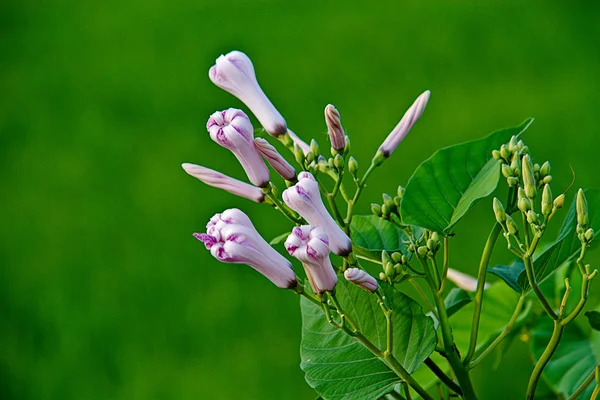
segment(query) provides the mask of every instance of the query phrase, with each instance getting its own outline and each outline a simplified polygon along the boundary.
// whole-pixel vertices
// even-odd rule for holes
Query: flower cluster
[[[309,145],[288,129],[286,121],[268,98],[257,81],[253,64],[248,56],[238,50],[219,57],[209,71],[209,77],[214,84],[241,100],[254,115],[268,134],[278,139],[291,150],[303,170],[299,174],[268,140],[254,136],[254,128],[247,114],[242,110],[231,108],[213,113],[208,120],[206,127],[211,139],[222,147],[232,152],[241,165],[250,183],[243,182],[203,166],[186,163],[181,166],[190,175],[209,185],[256,202],[273,205],[296,224],[285,242],[285,247],[289,254],[301,262],[314,293],[333,291],[338,279],[330,258],[330,252],[348,259],[352,252],[352,243],[348,235],[351,214],[345,220],[337,214],[335,219],[327,209],[322,198],[322,188],[313,173],[327,171],[340,181],[346,161],[351,174],[355,174],[359,166],[353,158],[347,159],[349,140],[342,126],[339,111],[332,105],[327,105],[324,114],[333,158],[328,161],[318,153],[318,146],[314,140]],[[206,227],[206,233],[194,233],[195,237],[204,243],[214,257],[222,262],[248,264],[281,288],[296,288],[297,280],[291,263],[266,242],[254,227],[248,216],[238,209],[229,209],[212,217]],[[418,98],[380,147],[377,154],[386,158],[391,154],[422,114],[429,98],[429,90]],[[345,278],[369,291],[377,290],[377,280],[356,267],[345,270]],[[283,202],[278,199],[276,187],[271,181],[268,165],[284,179],[288,187],[281,195]],[[336,206],[328,196],[330,208]],[[309,225],[301,225],[303,220]]]

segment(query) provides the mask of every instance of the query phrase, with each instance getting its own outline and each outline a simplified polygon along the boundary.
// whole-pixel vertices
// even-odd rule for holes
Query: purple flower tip
[[[217,238],[213,236],[209,235],[205,233],[199,234],[201,233],[194,233],[193,236],[200,241],[204,243],[207,249],[209,249],[215,244],[218,242]]]

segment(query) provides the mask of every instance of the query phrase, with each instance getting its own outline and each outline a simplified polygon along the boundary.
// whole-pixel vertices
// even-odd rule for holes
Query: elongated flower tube
[[[349,268],[344,272],[344,276],[346,279],[348,281],[355,284],[365,290],[369,292],[373,292],[378,289],[378,284],[375,278],[370,275],[365,271],[358,268]]]
[[[262,138],[255,138],[255,144],[257,149],[267,161],[276,172],[286,180],[291,181],[295,180],[296,174],[295,170],[271,144],[266,140]]]
[[[341,124],[341,120],[340,115],[338,111],[333,105],[330,104],[326,106],[324,113],[325,115],[325,119],[332,148],[338,151],[344,150],[346,143],[346,138],[344,130]]]
[[[268,183],[270,178],[269,171],[254,144],[254,131],[251,123],[247,115],[241,110],[231,108],[227,110],[213,113],[210,117],[207,123],[207,129],[212,139],[221,146],[230,150],[236,157],[244,169],[250,181],[257,186],[264,186]]]
[[[286,123],[284,119],[264,93],[257,81],[253,65],[249,57],[245,54],[239,51],[233,51],[225,55],[222,55],[216,60],[216,64],[209,71],[209,76],[212,82],[217,86],[233,95],[242,101],[254,114],[268,133],[273,136],[278,136],[286,133],[287,129]]]
[[[296,277],[293,271],[292,264],[285,258],[271,247],[260,235],[256,230],[247,215],[238,209],[229,209],[212,217],[206,227],[208,232],[202,234],[194,233],[194,237],[203,242],[217,260],[228,263],[243,264],[249,265],[269,279],[277,286],[281,288],[290,288],[296,285]]]
[[[427,90],[419,96],[404,115],[400,121],[388,136],[379,148],[379,152],[381,152],[383,157],[385,158],[389,157],[409,132],[413,126],[421,116],[428,102],[430,95],[430,91]]]
[[[305,225],[298,227],[294,227],[284,244],[289,254],[302,262],[313,291],[318,294],[327,291],[332,291],[337,283],[337,276],[329,258],[330,251],[328,237],[322,228]]]
[[[304,154],[305,155],[306,155],[311,151],[310,149],[310,145],[305,142],[301,139],[293,132],[290,130],[286,131],[290,137],[295,145],[297,145],[301,149]]]
[[[325,208],[320,195],[318,184],[311,173],[303,171],[298,176],[298,183],[284,191],[282,195],[284,201],[290,208],[299,213],[310,225],[323,228],[329,237],[329,242],[331,250],[335,254],[343,256],[349,254],[352,250],[352,246],[350,238],[346,235]]]
[[[464,290],[474,292],[477,290],[477,279],[474,277],[451,268],[449,268],[447,274],[447,278],[451,281],[458,287]],[[486,283],[484,287],[486,289],[490,287],[490,283]]]

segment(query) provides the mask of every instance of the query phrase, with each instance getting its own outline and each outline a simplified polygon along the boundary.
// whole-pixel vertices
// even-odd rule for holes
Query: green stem
[[[464,360],[464,364],[468,365],[472,359],[476,351],[479,326],[483,301],[483,296],[485,285],[487,270],[491,255],[496,242],[502,229],[501,224],[495,223],[488,237],[480,260],[477,283],[477,288],[474,303],[474,308],[469,346],[467,353]]]
[[[393,399],[402,400],[406,400],[406,399],[394,390],[387,394]]]
[[[320,191],[322,194],[327,200],[334,217],[338,223],[342,226],[344,226],[344,221],[339,210],[332,194],[328,192],[324,185],[320,182],[318,182],[319,187]]]
[[[467,369],[473,369],[495,349],[510,332],[520,313],[524,303],[525,295],[523,292],[520,297],[518,301],[515,309],[510,319],[505,327],[501,333],[496,338],[477,358],[468,364]]]
[[[424,363],[440,380],[442,382],[453,391],[459,395],[462,395],[462,391],[460,387],[449,377],[443,371],[432,359],[428,357]]]
[[[300,223],[301,221],[299,217],[291,213],[283,203],[276,197],[270,192],[265,195],[274,203],[273,206],[277,209],[287,218],[293,223],[295,224],[295,225]]]
[[[438,294],[441,294],[442,281],[438,267],[437,262],[435,255],[434,256],[430,258],[432,266],[433,272],[434,270],[434,275],[436,286],[436,290]]]
[[[439,293],[443,293],[445,284],[447,280],[447,274],[449,267],[449,239],[446,235],[444,238],[444,249],[443,268],[441,276],[442,281],[441,282]]]
[[[402,384],[402,388],[403,387],[406,400],[412,400],[412,399],[409,387],[406,383],[407,382],[403,382]]]
[[[408,280],[420,296],[426,305],[430,310],[436,317],[439,320],[436,309],[433,305],[429,300],[418,283],[411,276]]]
[[[556,321],[558,317],[539,287],[536,279],[530,252],[529,251],[523,256],[523,261],[525,265],[526,272],[529,283],[538,299],[546,312],[552,319]]]
[[[554,328],[549,342],[541,356],[537,362],[531,375],[528,385],[526,395],[526,400],[533,400],[534,398],[537,385],[543,370],[548,363],[555,352],[559,344],[565,327],[558,321],[554,321]]]
[[[352,219],[353,213],[353,209],[359,198],[365,186],[366,181],[370,174],[374,171],[377,166],[373,162],[369,167],[365,172],[365,173],[358,184],[356,191],[352,200],[348,201],[348,208],[345,223],[348,227]]]
[[[576,400],[587,388],[590,384],[594,381],[596,372],[596,368],[595,368],[579,387],[569,396],[567,400]]]

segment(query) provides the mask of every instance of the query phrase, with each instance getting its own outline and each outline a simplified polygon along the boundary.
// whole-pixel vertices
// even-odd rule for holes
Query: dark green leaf
[[[518,127],[500,130],[492,133],[485,138],[452,146],[439,150],[417,168],[408,183],[402,200],[400,213],[404,223],[418,226],[442,233],[449,233],[450,229],[458,222],[476,201],[491,194],[496,187],[500,174],[500,165],[491,156],[492,150],[497,149],[514,135],[519,135],[529,127],[534,119],[528,119]]]
[[[275,245],[284,242],[290,234],[290,232],[286,232],[273,238],[269,243],[271,245]]]
[[[448,294],[444,301],[444,304],[449,317],[454,314],[473,300],[469,292],[459,288],[453,288]]]
[[[588,319],[588,321],[591,327],[595,330],[600,331],[600,312],[596,311],[589,311],[584,314]]]
[[[405,242],[407,238],[400,228],[388,221],[382,219],[374,215],[368,215],[366,216],[356,216],[352,219],[351,228],[351,236],[353,243],[353,249],[356,254],[365,258],[377,261],[381,260],[381,253],[384,249],[389,253],[399,251],[406,252],[407,246]]]
[[[395,385],[402,380],[385,364],[357,341],[328,323],[322,309],[308,300],[302,298],[301,303],[303,326],[301,350],[302,361],[301,368],[306,372],[306,381],[325,399],[344,399],[363,400],[376,399],[392,391]],[[433,351],[437,340],[432,320],[424,315],[420,305],[405,295],[396,291],[386,284],[382,284],[388,304],[394,309],[393,317],[394,345],[393,354],[408,372],[414,372]],[[336,295],[346,314],[355,321],[367,338],[381,349],[385,349],[386,337],[386,320],[377,301],[377,297],[344,280],[340,280],[336,289]]]
[[[519,293],[523,290],[519,283],[519,278],[521,274],[525,271],[525,266],[521,260],[515,260],[512,265],[508,266],[502,265],[498,265],[493,267],[489,267],[488,270],[491,273],[501,278],[505,282],[514,290]]]

